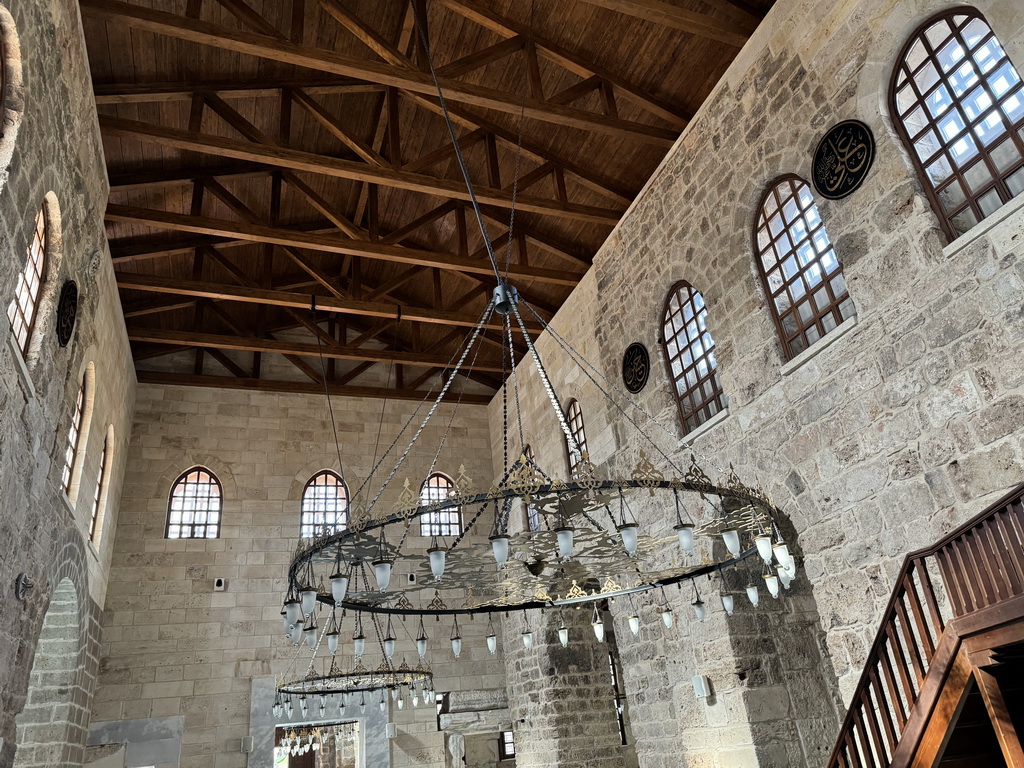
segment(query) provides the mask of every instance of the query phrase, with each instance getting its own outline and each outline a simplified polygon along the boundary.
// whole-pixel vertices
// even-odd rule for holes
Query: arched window
[[[532,532],[541,530],[541,519],[539,511],[533,503],[526,505],[527,527],[528,531]],[[523,454],[529,462],[535,462],[535,456],[532,448],[529,444],[524,447]]]
[[[841,265],[832,246],[808,184],[797,176],[786,176],[770,187],[762,200],[755,235],[758,267],[782,342],[786,360],[791,359],[856,313],[848,293]]]
[[[223,500],[221,485],[217,478],[205,468],[196,466],[186,471],[173,484],[169,502],[166,538],[218,538],[219,528]]]
[[[332,470],[323,470],[312,477],[307,483],[303,492],[301,507],[300,537],[305,538],[337,533],[343,530],[347,524],[347,488],[342,478]]]
[[[420,514],[420,535],[426,537],[456,537],[462,533],[461,506],[448,506],[435,511]],[[451,478],[444,474],[435,472],[428,477],[421,487],[420,500],[421,505],[447,500],[455,489],[455,485]]]
[[[585,430],[581,408],[577,400],[571,399],[566,409],[565,414],[570,431],[581,453],[588,452]],[[567,440],[565,440],[570,477],[575,477],[581,458],[573,453]]]
[[[30,341],[36,318],[40,290],[45,278],[46,268],[47,229],[48,218],[45,203],[36,214],[32,239],[29,245],[25,267],[18,277],[14,297],[8,308],[7,314],[19,349],[23,356],[27,355]]]
[[[98,546],[103,527],[103,523],[107,501],[109,482],[108,483],[109,472],[113,457],[113,427],[109,426],[101,453],[91,512],[89,539]]]
[[[893,74],[890,92],[890,108],[897,130],[908,149],[946,234],[953,240],[1024,190],[1024,88],[1019,74],[979,11],[963,6],[933,17],[920,27],[904,46]]]
[[[688,433],[723,409],[723,394],[718,374],[714,342],[706,326],[707,311],[702,294],[687,283],[679,282],[671,289],[664,306],[662,330],[669,376],[673,383],[684,433]]]
[[[73,477],[78,464],[80,464],[80,447],[85,446],[88,438],[88,430],[92,412],[94,367],[90,361],[82,380],[80,387],[72,412],[72,416],[68,431],[64,467],[62,475],[62,491],[71,498],[71,490]]]

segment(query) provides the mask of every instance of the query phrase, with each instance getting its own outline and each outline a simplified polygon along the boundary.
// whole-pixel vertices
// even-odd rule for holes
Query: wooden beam
[[[390,389],[378,387],[341,386],[330,383],[326,386],[312,382],[262,379],[250,379],[220,376],[170,373],[156,371],[138,370],[136,374],[139,383],[161,385],[198,387],[322,395],[327,390],[331,395],[336,396],[418,401],[436,397],[436,393],[409,389]],[[469,393],[461,393],[452,388],[446,395],[446,400],[458,400],[465,405],[488,405],[494,396]]]
[[[129,83],[94,83],[94,94],[97,105],[110,105],[134,103],[159,103],[191,100],[194,93],[214,93],[227,100],[238,99],[277,97],[282,89],[302,88],[310,95],[350,94],[382,92],[385,86],[350,78],[313,76],[276,78],[271,77],[254,80],[182,80],[159,82]]]
[[[534,51],[527,50],[531,95],[537,98],[543,98],[539,70],[534,53],[583,78],[594,75],[615,87],[621,96],[655,116],[665,120],[681,131],[693,116],[690,111],[672,104],[579,54],[540,36],[527,26],[496,13],[477,0],[436,0],[439,4],[503,37],[522,37],[530,41]]]
[[[200,298],[277,306],[298,309],[310,309],[312,295],[272,289],[264,289],[137,274],[118,272],[116,276],[118,287],[125,290],[134,290]],[[322,296],[316,296],[316,306],[319,311],[382,318],[399,318],[415,322],[472,327],[476,325],[479,316],[454,311],[429,309],[379,302],[373,302]],[[484,327],[501,331],[503,327],[502,323],[492,320]],[[528,321],[527,327],[538,334],[541,330],[536,323]]]
[[[236,140],[101,115],[99,119],[101,130],[105,135],[133,139],[166,147],[270,165],[276,167],[371,183],[433,195],[469,201],[471,197],[463,182],[422,175],[399,170],[343,160],[328,156],[264,144]],[[529,196],[517,196],[515,206],[519,210],[563,218],[613,225],[619,220],[623,211]],[[513,195],[505,190],[476,187],[474,192],[481,203],[512,209]]]
[[[726,22],[705,14],[690,11],[661,0],[582,0],[590,4],[604,8],[719,42],[741,49],[757,25],[751,23],[738,21]]]
[[[129,341],[169,345],[200,347],[212,349],[288,354],[316,358],[321,354],[326,359],[393,363],[421,367],[446,367],[452,359],[450,355],[420,353],[369,348],[347,345],[318,345],[314,343],[231,335],[165,330],[153,328],[129,327],[128,332]],[[473,366],[474,371],[502,372],[501,361],[477,359]]]
[[[80,7],[83,15],[217,48],[251,55],[278,62],[306,67],[316,70],[396,87],[423,94],[435,94],[436,87],[430,74],[392,64],[378,63],[346,56],[327,50],[299,45],[267,35],[255,34],[115,0],[81,0]],[[566,127],[607,134],[669,148],[674,142],[677,132],[559,106],[448,78],[441,78],[440,83],[447,99],[512,114],[524,113],[527,117]]]
[[[432,251],[361,241],[330,234],[319,234],[154,210],[110,204],[105,213],[106,221],[140,224],[156,228],[309,249],[329,253],[364,257],[383,261],[436,267],[447,270],[482,275],[493,275],[493,268],[488,261],[443,254]],[[584,276],[580,273],[511,265],[508,274],[520,278],[571,286],[575,286]]]

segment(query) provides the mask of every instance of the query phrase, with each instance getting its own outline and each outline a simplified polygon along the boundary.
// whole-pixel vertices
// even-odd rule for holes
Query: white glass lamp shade
[[[301,714],[305,717],[308,713],[308,704],[305,697],[301,696],[299,701],[300,705],[300,710]]]
[[[353,650],[354,656],[358,658],[363,656],[365,648],[365,638],[361,633],[353,638],[354,645]]]
[[[777,562],[784,565],[788,560],[790,556],[788,545],[783,542],[774,545],[773,549]]]
[[[634,615],[628,616],[628,625],[631,632],[634,636],[638,636],[640,629],[640,622],[638,617]]]
[[[360,711],[361,713],[365,713],[366,701],[365,697],[365,693],[364,692],[361,696],[360,705]]]
[[[792,582],[792,580],[788,568],[781,565],[777,565],[776,569],[778,576],[783,588],[789,590]]]
[[[337,573],[330,577],[332,596],[336,604],[340,604],[344,599],[346,595],[349,582],[349,576],[339,573]]]
[[[383,694],[383,692],[380,700],[379,703],[379,711],[384,712],[386,708],[386,700]]]
[[[326,714],[326,709],[322,704],[319,708],[319,716],[322,720]],[[318,744],[314,743],[313,748],[314,750],[318,749]]]
[[[294,712],[294,706],[290,698],[285,705],[285,710],[288,717],[291,718]]]
[[[592,624],[596,639],[600,642],[604,642],[605,638],[605,626],[602,620],[600,618],[595,621]]]
[[[666,628],[671,629],[674,623],[674,613],[670,608],[666,607],[661,611],[661,617],[664,624]]]
[[[283,631],[287,634],[292,623],[288,618],[286,610],[282,610],[281,614],[283,625]]]
[[[374,573],[380,593],[385,593],[391,580],[393,563],[389,560],[379,560],[373,562]]]
[[[418,654],[421,659],[424,659],[427,649],[427,640],[426,636],[416,639],[416,645]]]
[[[563,560],[567,560],[571,558],[574,545],[574,529],[571,527],[563,527],[555,529],[559,555]]]
[[[310,587],[302,590],[300,593],[301,608],[303,615],[307,616],[312,614],[316,608],[317,596],[317,591]]]
[[[739,533],[736,529],[722,530],[722,539],[731,555],[735,557],[740,554],[740,538]]]
[[[525,631],[521,633],[523,644],[525,649],[528,650],[532,649],[533,645],[533,635],[532,631]]]
[[[698,598],[692,605],[697,620],[703,622],[706,617],[706,604]]]
[[[384,652],[386,657],[391,660],[394,654],[396,642],[395,638],[391,637],[386,637],[383,643]]]
[[[400,693],[399,689],[396,687],[397,688],[392,688],[391,691],[392,700],[397,701]]]
[[[687,553],[691,552],[695,548],[694,526],[688,523],[686,523],[675,526],[679,543],[682,550]]]
[[[417,691],[414,687],[412,690],[411,701],[413,708],[417,707],[419,703],[419,696]]]
[[[300,601],[296,599],[289,599],[284,604],[284,608],[288,623],[294,625],[302,618]]]
[[[311,624],[302,631],[308,648],[312,651],[316,649],[317,635],[317,627],[311,623]]]
[[[558,629],[558,636],[560,644],[563,648],[568,646],[569,638],[569,630],[563,626]]]
[[[795,558],[791,555],[789,555],[787,560],[788,561],[781,565],[788,573],[790,580],[796,579],[797,568]]]
[[[327,640],[328,648],[331,654],[335,654],[339,647],[339,642],[340,636],[339,632],[335,631],[327,634]]]
[[[446,557],[447,549],[439,547],[428,549],[428,554],[430,569],[435,581],[440,581],[444,573],[446,562]]]
[[[275,703],[272,708],[272,713],[273,717],[277,718],[281,718],[283,713],[283,708],[281,704]]]
[[[766,575],[764,579],[769,592],[773,598],[778,598],[780,591],[780,585],[778,576],[774,575]]]
[[[404,705],[405,701],[404,696],[400,696],[397,701],[397,705],[399,709],[404,709]]]
[[[504,568],[509,556],[509,537],[506,535],[495,535],[490,538],[493,556],[499,568]]]
[[[759,592],[757,586],[753,584],[750,584],[745,587],[746,594],[753,607],[757,607],[759,604]]]
[[[462,645],[462,641],[461,637],[457,636],[451,639],[451,646],[453,655],[455,658],[459,658],[461,653]]]
[[[771,562],[773,555],[772,543],[770,535],[765,534],[754,537],[754,541],[758,552],[764,562],[769,563]]]
[[[727,615],[732,616],[734,612],[734,597],[731,595],[723,594],[721,597],[722,604],[725,611]]]
[[[487,646],[488,650],[491,655],[495,655],[497,647],[497,639],[495,634],[489,634],[486,638]]]
[[[632,557],[636,555],[638,544],[638,526],[634,523],[629,523],[618,526],[618,531],[622,540],[624,548],[629,556]]]

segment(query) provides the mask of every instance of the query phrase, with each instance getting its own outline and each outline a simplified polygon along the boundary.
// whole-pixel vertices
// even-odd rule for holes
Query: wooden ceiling
[[[419,400],[438,381],[489,300],[495,279],[450,140],[422,39],[426,39],[495,253],[525,300],[546,320],[557,310],[590,265],[593,255],[770,6],[769,0],[246,0],[80,0],[111,188],[105,220],[139,381],[302,392],[332,392]],[[502,327],[498,317],[479,344],[473,371],[452,389],[466,402],[486,402],[502,380]]]

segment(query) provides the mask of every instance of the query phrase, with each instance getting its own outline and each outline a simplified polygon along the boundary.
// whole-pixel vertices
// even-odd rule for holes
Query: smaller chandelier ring
[[[411,688],[415,686],[432,688],[433,674],[428,670],[419,668],[385,671],[356,670],[345,672],[336,670],[327,675],[310,676],[282,683],[278,686],[277,691],[282,694],[295,695],[329,695],[366,692],[407,688]]]

